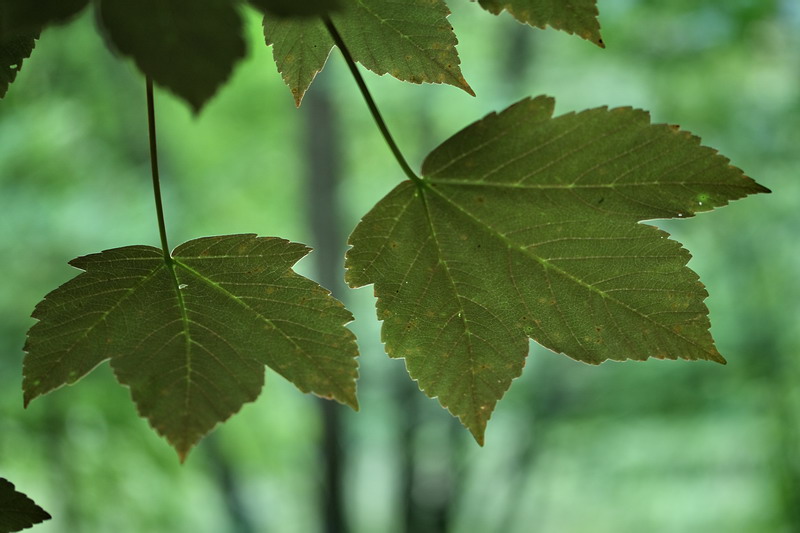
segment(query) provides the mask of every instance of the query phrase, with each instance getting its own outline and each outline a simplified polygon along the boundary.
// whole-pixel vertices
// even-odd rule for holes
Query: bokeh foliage
[[[534,348],[524,374],[495,413],[486,448],[478,449],[466,434],[450,431],[449,415],[411,389],[401,365],[383,357],[370,288],[349,295],[362,352],[361,415],[346,416],[348,513],[354,531],[401,531],[407,503],[415,510],[418,531],[475,531],[604,531],[775,531],[800,522],[800,395],[800,330],[800,253],[796,247],[800,128],[800,13],[794,1],[685,2],[608,2],[600,7],[605,51],[556,31],[530,30],[506,15],[488,18],[476,4],[452,2],[464,75],[480,99],[443,86],[407,86],[386,77],[367,79],[400,143],[415,162],[467,121],[533,93],[557,96],[557,114],[591,107],[629,105],[650,109],[655,122],[676,123],[700,136],[775,193],[679,224],[658,223],[699,256],[689,264],[709,287],[712,331],[729,366],[667,362],[582,365]],[[47,291],[75,275],[65,261],[84,253],[134,242],[158,243],[148,176],[143,83],[130,64],[107,53],[88,16],[69,26],[45,31],[0,108],[0,270],[0,471],[56,517],[36,531],[246,531],[230,502],[233,493],[258,531],[321,531],[316,499],[319,423],[312,401],[269,373],[261,400],[245,409],[180,468],[168,448],[149,430],[104,366],[80,387],[63,389],[23,412],[20,386],[22,347],[31,309]],[[262,43],[259,15],[247,18],[250,54],[199,118],[166,93],[159,94],[159,119],[168,222],[175,242],[210,234],[257,232],[316,245],[304,209],[304,109],[296,110]],[[346,173],[339,193],[346,212],[345,232],[401,178],[339,60],[321,73],[339,112]],[[304,260],[299,271],[314,276],[313,268]]]

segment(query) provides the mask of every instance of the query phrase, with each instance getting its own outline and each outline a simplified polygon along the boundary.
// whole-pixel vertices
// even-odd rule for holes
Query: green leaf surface
[[[0,42],[13,37],[23,37],[33,34],[37,34],[48,25],[63,23],[78,15],[88,4],[90,0],[1,0],[0,5]]]
[[[0,99],[6,95],[9,86],[16,78],[17,73],[21,70],[24,59],[29,58],[35,46],[35,41],[38,35],[29,35],[31,36],[13,37],[4,41],[0,41]]]
[[[341,2],[337,0],[307,0],[303,1],[291,0],[249,0],[251,4],[265,12],[280,17],[299,17],[322,16],[340,8]]]
[[[380,75],[388,73],[399,80],[415,83],[444,83],[458,87],[475,95],[460,71],[460,60],[456,51],[457,39],[447,19],[449,11],[443,0],[406,0],[402,2],[383,0],[351,0],[340,11],[330,15],[354,59],[370,70]],[[321,21],[287,20],[268,16],[263,20],[267,45],[273,45],[273,55],[279,71],[292,92],[298,105],[316,74],[322,69],[334,43]]]
[[[0,477],[0,533],[14,532],[29,528],[36,524],[52,518],[49,514],[23,493],[17,491],[12,483],[5,479]]]
[[[140,414],[175,447],[182,459],[201,437],[259,395],[263,382],[265,364],[304,391],[335,400],[358,409],[355,384],[357,372],[355,337],[343,326],[353,317],[327,290],[290,270],[293,264],[310,251],[305,246],[276,238],[259,238],[249,234],[194,239],[176,248],[169,266],[159,249],[146,246],[129,246],[75,259],[70,263],[84,272],[46,296],[32,314],[39,321],[29,330],[24,363],[24,403],[63,385],[74,383],[102,362],[108,359],[119,381],[129,387]]]
[[[235,64],[244,57],[246,48],[242,32],[242,21],[235,2],[227,0],[98,0],[99,19],[108,43],[122,54],[133,58],[140,71],[187,102],[197,113],[229,77]]]
[[[323,23],[317,19],[308,20],[288,19],[280,19],[275,17],[265,16],[264,21],[264,32],[266,44],[273,46],[273,56],[277,67],[284,81],[291,91],[297,106],[301,104],[304,95],[316,75],[321,71],[325,64],[333,46],[333,41]]]
[[[600,27],[596,0],[479,0],[480,5],[488,11],[496,15],[506,10],[521,22],[543,29],[547,26],[573,34],[592,42],[601,47],[605,47],[600,34]]]
[[[348,283],[354,288],[374,283],[383,341],[390,357],[405,358],[409,373],[429,396],[438,398],[483,443],[484,429],[496,403],[523,369],[530,337],[547,348],[587,363],[598,364],[606,360],[685,359],[724,362],[709,333],[705,288],[686,265],[691,255],[662,230],[636,222],[656,218],[688,217],[753,193],[768,192],[691,134],[667,125],[652,125],[645,110],[599,108],[552,118],[554,101],[546,96],[521,101],[501,113],[489,115],[447,140],[424,160],[422,184],[404,181],[367,213],[352,235],[346,264]]]

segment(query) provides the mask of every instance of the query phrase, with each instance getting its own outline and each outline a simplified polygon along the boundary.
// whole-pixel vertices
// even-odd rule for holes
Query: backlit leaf
[[[21,70],[24,59],[29,57],[35,46],[36,35],[31,35],[26,37],[13,37],[4,41],[0,41],[0,98],[4,97],[7,93],[8,87],[16,78],[17,73]]]
[[[35,46],[35,41],[43,29],[52,24],[63,23],[76,15],[88,5],[88,0],[2,0],[0,4],[0,98],[4,97],[10,84],[14,81],[23,64],[23,60],[29,58]]]
[[[201,437],[259,395],[264,380],[264,364],[296,385],[302,391],[337,400],[356,409],[357,350],[353,336],[343,325],[352,319],[351,314],[322,287],[292,271],[291,266],[309,251],[305,246],[276,238],[257,238],[249,234],[194,239],[174,249],[172,265],[167,264],[160,250],[149,246],[129,246],[75,259],[70,263],[84,272],[46,296],[32,314],[38,321],[29,331],[24,364],[24,403],[63,385],[74,383],[103,361],[109,360],[118,380],[129,388],[141,415],[176,448],[182,459]]]
[[[496,15],[500,13],[505,9],[521,22],[541,28],[548,26],[579,36],[596,44],[601,47],[605,47],[600,34],[600,26],[598,20],[597,0],[478,0],[481,6],[485,9]]]
[[[99,19],[109,44],[123,55],[131,56],[142,73],[188,102],[196,112],[210,99],[230,75],[236,62],[244,57],[246,48],[242,33],[242,21],[234,2],[226,0],[98,0]]]
[[[51,518],[49,514],[23,493],[17,491],[12,483],[5,479],[0,477],[0,533],[15,532],[26,529]]]
[[[89,0],[1,0],[0,5],[0,41],[13,37],[20,37],[38,33],[47,26],[66,22],[77,15],[88,5]]]
[[[626,108],[599,108],[552,118],[554,100],[546,97],[523,100],[499,114],[491,114],[461,131],[433,151],[424,162],[422,185],[407,181],[399,185],[365,216],[351,237],[347,261],[347,281],[353,288],[373,283],[388,355],[405,358],[409,373],[429,396],[438,398],[482,443],[485,426],[496,404],[523,368],[530,338],[554,351],[594,365],[606,360],[685,359],[724,362],[709,333],[705,288],[686,265],[691,255],[661,229],[636,222],[656,218],[691,217],[752,193],[768,192],[691,134],[667,125],[651,125],[647,112]]]
[[[344,5],[342,10],[331,14],[331,18],[355,60],[379,75],[388,73],[398,79],[415,83],[447,83],[474,94],[461,73],[460,62],[456,49],[457,39],[447,19],[449,11],[443,0],[407,0],[403,2],[384,0],[352,0]],[[320,20],[309,21],[287,20],[268,16],[263,20],[267,45],[273,45],[273,55],[284,80],[290,88],[298,105],[314,77],[322,69],[334,42]]]
[[[281,17],[299,17],[320,16],[328,13],[340,7],[341,2],[337,0],[306,0],[302,1],[294,0],[249,0],[251,4],[268,13]]]
[[[284,81],[290,89],[294,98],[296,105],[299,106],[306,91],[317,74],[324,67],[334,43],[323,23],[317,19],[280,19],[272,17],[264,17],[264,31],[266,43],[273,46],[273,56],[277,67]]]

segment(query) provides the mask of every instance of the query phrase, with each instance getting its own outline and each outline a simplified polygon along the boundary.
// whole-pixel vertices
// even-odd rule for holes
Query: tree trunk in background
[[[339,139],[340,131],[334,107],[326,90],[325,75],[320,75],[304,99],[302,108],[304,112],[306,149],[307,198],[308,214],[313,236],[314,259],[318,282],[340,300],[344,300],[343,265],[345,238],[341,227],[340,208],[337,192],[341,175],[340,146]],[[341,407],[337,402],[319,399],[318,404],[323,422],[323,439],[320,445],[320,456],[323,468],[320,502],[322,511],[323,529],[326,533],[343,533],[348,531],[344,510],[343,465]]]
[[[48,460],[52,483],[55,492],[68,496],[63,496],[63,507],[54,509],[49,507],[45,509],[52,515],[58,517],[60,527],[65,531],[79,533],[87,530],[82,522],[81,508],[84,503],[81,499],[82,492],[81,487],[81,476],[77,475],[74,468],[75,462],[64,448],[66,440],[66,411],[63,404],[56,399],[49,397],[42,400],[46,402],[41,422],[37,434],[46,435],[45,442],[45,452]]]
[[[510,92],[516,92],[524,88],[525,81],[535,62],[535,52],[533,44],[533,35],[530,26],[519,24],[514,27],[514,31],[507,38],[507,48],[501,70],[498,74],[498,79],[505,80]]]
[[[204,438],[203,449],[210,464],[210,474],[215,477],[216,484],[222,496],[230,524],[230,533],[256,533],[256,528],[252,518],[245,507],[241,493],[241,485],[236,472],[227,456],[219,445],[217,435],[213,433]]]

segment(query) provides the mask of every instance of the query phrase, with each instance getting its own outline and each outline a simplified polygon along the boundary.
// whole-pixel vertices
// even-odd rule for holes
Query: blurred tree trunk
[[[216,484],[221,493],[230,524],[230,533],[255,533],[257,529],[251,516],[246,510],[241,493],[241,482],[231,462],[220,447],[217,435],[213,433],[204,438],[203,448],[210,464],[211,473],[215,478]]]
[[[303,103],[305,125],[304,132],[306,160],[308,215],[313,237],[312,241],[317,281],[340,300],[344,300],[343,265],[346,238],[342,230],[338,192],[338,185],[341,179],[341,165],[340,128],[335,109],[326,87],[326,75],[317,76],[313,89],[306,94]],[[319,448],[323,469],[323,475],[320,498],[324,532],[329,533],[342,533],[348,531],[345,513],[345,502],[343,482],[343,462],[341,406],[334,401],[318,400],[323,427],[323,438]]]
[[[51,515],[57,516],[62,530],[78,533],[86,530],[81,519],[82,515],[81,510],[83,503],[79,496],[84,493],[81,489],[81,476],[77,475],[74,468],[75,462],[64,447],[67,441],[66,420],[66,410],[61,402],[51,397],[40,400],[45,404],[41,421],[37,433],[45,436],[45,451],[49,464],[53,482],[54,492],[63,495],[63,506],[58,509],[47,508]]]

